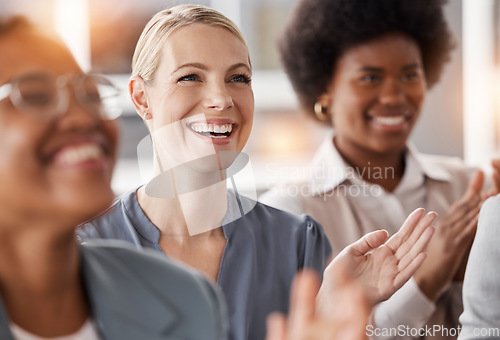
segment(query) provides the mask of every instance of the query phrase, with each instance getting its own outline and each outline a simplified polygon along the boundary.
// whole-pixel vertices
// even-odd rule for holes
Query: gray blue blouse
[[[265,319],[272,311],[288,312],[289,296],[292,280],[297,271],[305,267],[312,268],[321,274],[327,260],[331,253],[331,248],[320,225],[307,215],[299,216],[275,209],[254,201],[230,191],[228,195],[228,210],[222,229],[227,240],[220,266],[217,284],[217,289],[222,291],[228,306],[230,333],[229,338],[234,340],[255,339],[265,339]],[[77,237],[81,243],[93,239],[118,239],[128,241],[140,249],[150,248],[163,252],[159,245],[160,232],[140,209],[135,190],[119,197],[105,213],[81,226],[77,230]]]

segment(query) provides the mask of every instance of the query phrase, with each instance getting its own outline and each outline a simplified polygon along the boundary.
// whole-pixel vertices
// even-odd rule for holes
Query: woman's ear
[[[318,97],[318,98],[314,105],[314,112],[318,120],[322,121],[323,122],[330,121],[332,117],[332,113],[330,108],[331,102],[331,100],[328,92],[326,92]]]
[[[146,85],[143,79],[139,76],[132,76],[129,82],[129,90],[132,101],[136,111],[140,117],[144,120],[149,120],[152,118],[152,114],[151,109],[149,105],[148,98],[146,92]]]
[[[329,110],[331,105],[331,97],[329,92],[327,91],[318,97],[318,101],[321,105],[323,107]]]

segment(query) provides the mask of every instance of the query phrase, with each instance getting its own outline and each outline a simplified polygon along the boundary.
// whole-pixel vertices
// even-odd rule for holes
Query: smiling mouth
[[[63,164],[72,165],[88,161],[97,160],[105,156],[102,148],[95,144],[89,143],[87,144],[66,148],[59,154],[59,162]]]
[[[222,124],[194,123],[189,125],[190,129],[196,133],[203,136],[213,138],[226,138],[230,137],[233,130],[233,124]]]
[[[105,147],[99,143],[91,140],[85,140],[66,144],[53,154],[48,160],[55,165],[60,166],[73,168],[88,167],[101,167],[108,163],[109,157]]]
[[[406,121],[406,117],[402,115],[398,116],[382,116],[374,117],[372,118],[374,122],[381,125],[392,126],[397,126],[404,123]]]

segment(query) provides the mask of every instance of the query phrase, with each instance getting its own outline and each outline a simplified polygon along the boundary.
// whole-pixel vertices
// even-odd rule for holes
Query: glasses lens
[[[27,112],[39,115],[45,115],[53,113],[56,113],[58,105],[58,90],[54,80],[44,75],[31,75],[20,79],[14,84],[12,95],[11,97],[14,105],[19,109]]]
[[[83,102],[91,109],[99,113],[103,119],[114,119],[121,115],[122,111],[120,100],[120,90],[115,86],[105,77],[94,75],[87,75],[82,78],[77,89],[77,93]]]

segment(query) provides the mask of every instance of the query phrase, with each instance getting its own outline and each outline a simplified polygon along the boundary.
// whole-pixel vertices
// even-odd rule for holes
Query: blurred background
[[[84,70],[107,74],[123,91],[124,114],[121,119],[122,137],[119,160],[112,185],[118,194],[142,184],[138,166],[137,145],[147,134],[147,130],[133,109],[126,91],[134,47],[145,24],[158,11],[174,5],[186,3],[202,4],[215,8],[229,17],[241,28],[248,43],[254,68],[253,83],[256,106],[254,128],[249,142],[244,151],[250,155],[256,188],[258,193],[279,182],[300,177],[300,167],[307,164],[328,130],[311,120],[304,119],[286,75],[282,72],[275,42],[297,0],[201,0],[197,1],[159,0],[0,0],[0,12],[3,16],[22,14],[41,25],[57,31],[69,46]],[[499,23],[500,0],[450,0],[446,8],[447,18],[454,35],[457,46],[440,82],[429,92],[421,118],[412,136],[413,143],[423,152],[461,157],[471,164],[486,167],[492,157],[499,154],[500,138],[500,33]]]

